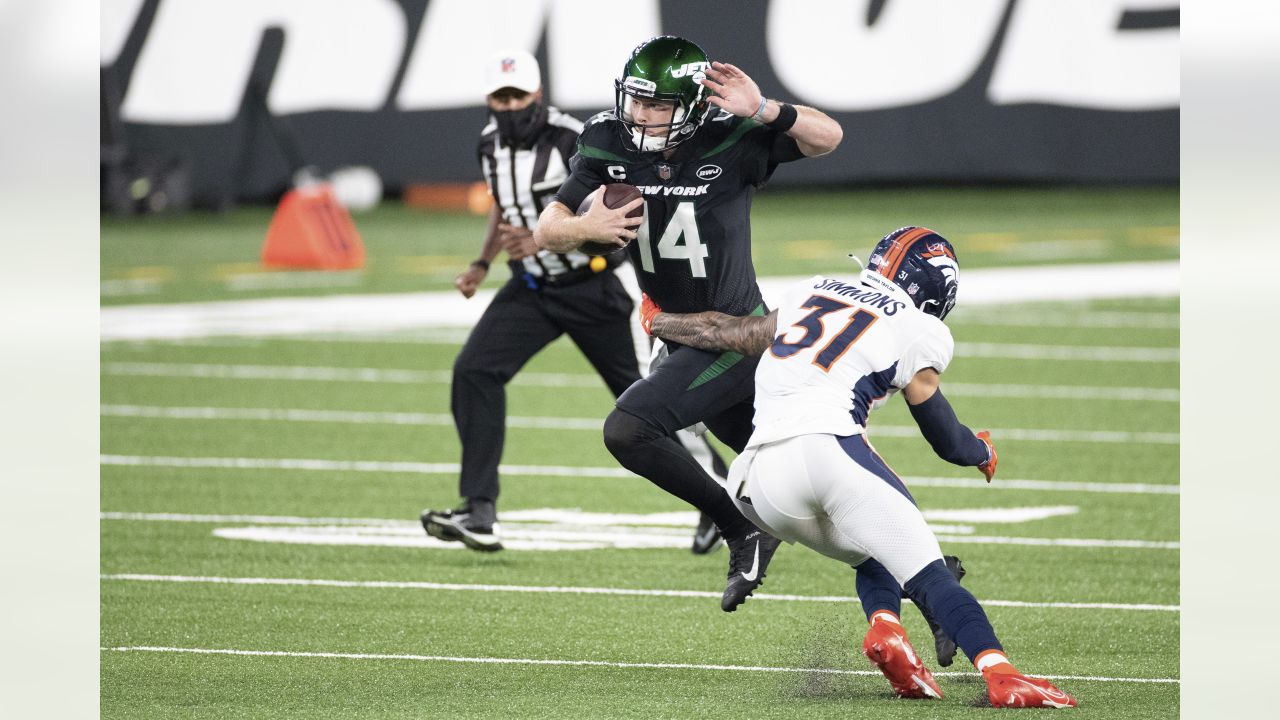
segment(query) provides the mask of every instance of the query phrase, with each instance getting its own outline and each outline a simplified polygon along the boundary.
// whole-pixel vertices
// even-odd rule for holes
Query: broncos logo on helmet
[[[869,270],[887,278],[908,293],[917,308],[943,320],[955,305],[958,289],[958,262],[952,245],[944,238],[928,228],[909,226],[888,233],[875,247],[869,260]]]

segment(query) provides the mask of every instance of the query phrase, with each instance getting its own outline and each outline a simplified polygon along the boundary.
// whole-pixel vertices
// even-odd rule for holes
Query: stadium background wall
[[[1179,167],[1179,4],[1144,0],[1000,0],[888,2],[884,0],[754,0],[593,2],[589,0],[372,0],[320,3],[297,0],[265,0],[255,3],[206,3],[183,0],[109,0],[102,5],[103,96],[119,98],[115,107],[104,107],[104,157],[109,126],[126,153],[135,157],[171,158],[189,169],[190,194],[199,202],[270,197],[288,186],[292,166],[304,162],[325,171],[353,163],[372,166],[392,193],[411,182],[468,182],[476,177],[475,140],[486,115],[477,90],[477,62],[499,46],[525,45],[542,60],[550,101],[582,118],[613,105],[612,81],[635,43],[661,31],[694,38],[715,59],[722,58],[748,70],[768,96],[823,108],[843,125],[846,140],[830,159],[788,168],[777,184],[945,181],[1037,181],[1087,183],[1177,183]]]

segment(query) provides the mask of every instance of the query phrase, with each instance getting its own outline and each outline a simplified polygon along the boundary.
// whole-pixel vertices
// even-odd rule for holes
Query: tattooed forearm
[[[661,338],[684,345],[710,351],[731,351],[747,356],[758,356],[772,343],[776,325],[776,312],[764,317],[758,316],[738,317],[712,311],[691,314],[661,313],[655,317],[652,327],[652,334]]]

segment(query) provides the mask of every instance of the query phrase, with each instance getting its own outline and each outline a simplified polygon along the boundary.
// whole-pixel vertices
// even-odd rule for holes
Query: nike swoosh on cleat
[[[1021,678],[1010,678],[1023,684],[1037,693],[1043,698],[1041,705],[1050,706],[1056,708],[1068,708],[1072,706],[1068,702],[1058,702],[1058,700],[1069,701],[1070,697],[1065,693],[1055,688],[1051,690],[1035,684]]]
[[[759,541],[757,541],[754,550],[753,564],[749,573],[740,573],[741,577],[748,582],[752,582],[756,580],[758,575],[759,557]]]
[[[700,545],[706,545],[714,538],[718,530],[713,526],[706,531],[705,533],[695,536],[696,543]]]
[[[916,686],[930,698],[940,699],[943,697],[935,691],[930,686],[917,676],[913,675],[911,679]]]

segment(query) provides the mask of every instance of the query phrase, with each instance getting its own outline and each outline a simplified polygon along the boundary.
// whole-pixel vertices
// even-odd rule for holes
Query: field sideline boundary
[[[321,332],[395,330],[437,327],[472,327],[497,292],[489,289],[480,291],[469,301],[453,290],[416,293],[372,294],[165,304],[106,306],[100,310],[100,337],[101,341],[192,338],[222,336],[268,337]],[[1180,284],[1179,261],[1078,264],[1001,268],[982,268],[965,271],[964,305],[968,306],[1106,298],[1177,297]],[[789,285],[812,276],[760,277],[759,284],[766,301],[773,305]]]
[[[454,427],[455,421],[451,415],[407,412],[355,411],[291,408],[270,408],[147,406],[103,404],[100,408],[100,416],[198,421],[310,422],[364,425],[422,426]],[[999,440],[1016,441],[1178,445],[1180,441],[1179,433],[1143,431],[1051,429],[1041,428],[1006,428],[990,427],[990,432]],[[604,420],[599,418],[522,416],[507,416],[507,426],[528,429],[563,430],[601,432]],[[918,427],[876,424],[872,434],[878,437],[913,438],[919,435]]]
[[[403,654],[227,649],[153,646],[117,646],[100,648],[105,652],[185,653],[190,654],[234,656],[369,660],[469,663],[482,664],[596,667],[631,669],[668,669],[687,670],[822,674],[880,677],[880,671],[827,668],[803,668],[677,663],[651,663],[584,660],[478,657],[461,657]],[[1180,678],[1127,678],[1095,676],[1049,675],[1038,674],[1033,676],[1054,680],[1155,684],[1180,684]],[[933,672],[938,677],[976,677],[976,672]]]

